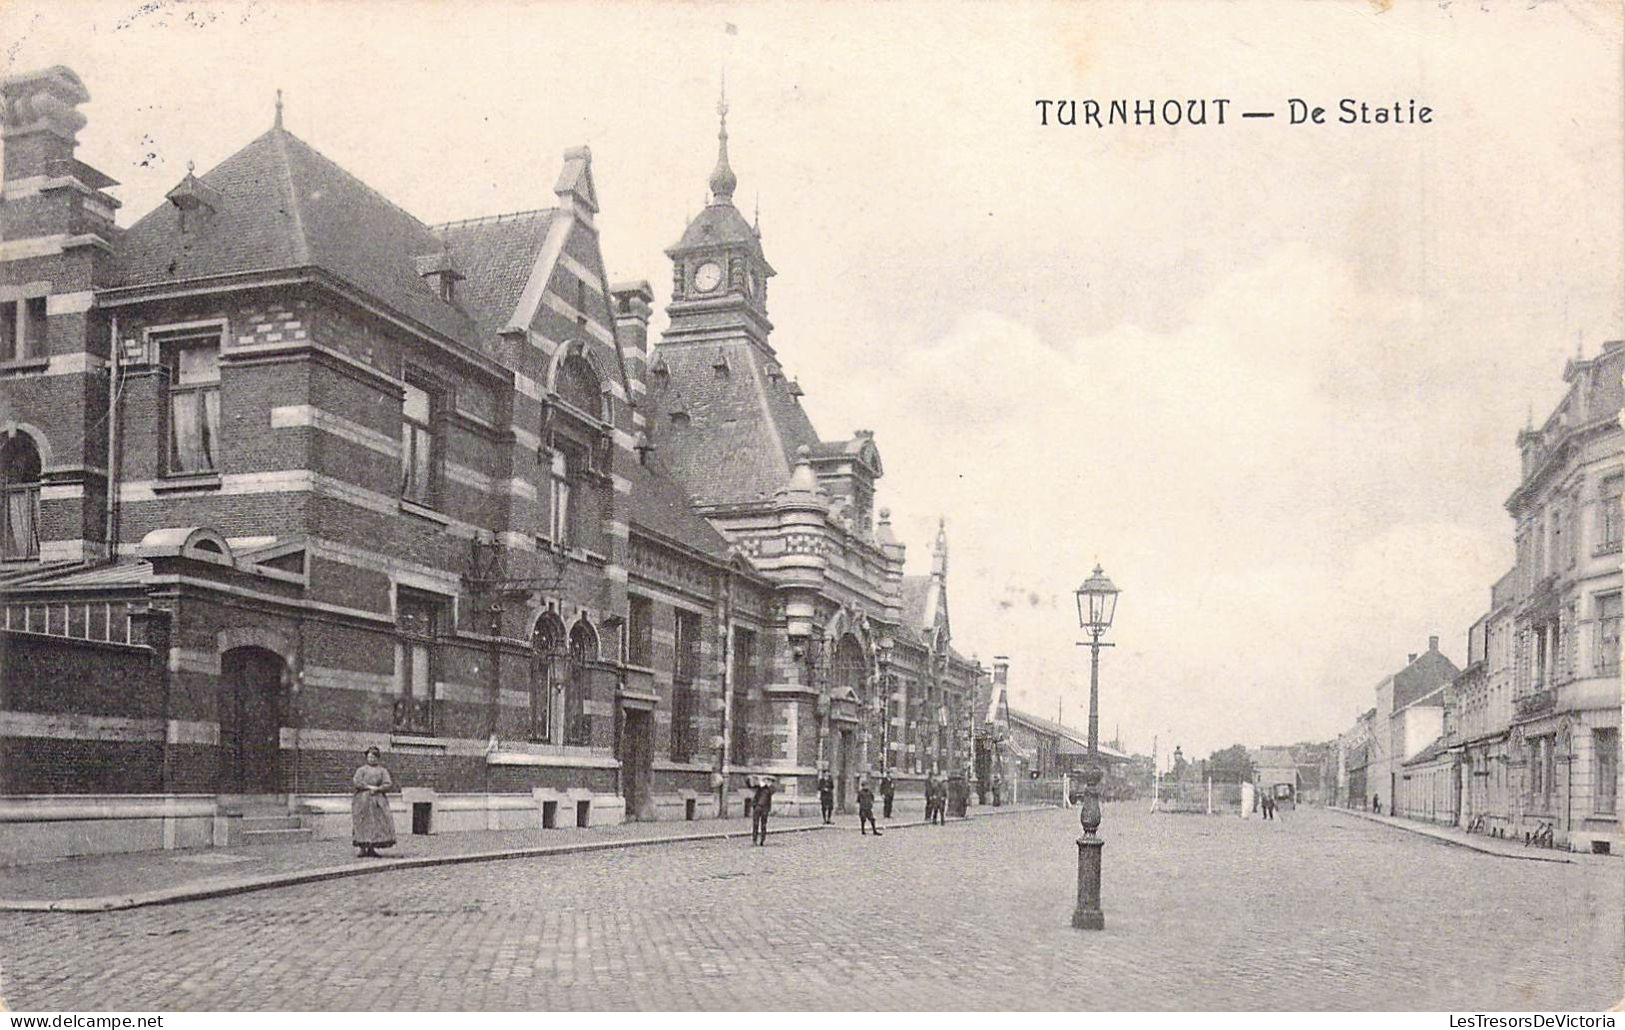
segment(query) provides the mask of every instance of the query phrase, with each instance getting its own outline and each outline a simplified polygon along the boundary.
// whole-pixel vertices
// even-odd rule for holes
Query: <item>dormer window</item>
[[[447,251],[417,257],[418,272],[441,300],[447,303],[455,303],[455,283],[465,278],[456,267],[451,254]]]

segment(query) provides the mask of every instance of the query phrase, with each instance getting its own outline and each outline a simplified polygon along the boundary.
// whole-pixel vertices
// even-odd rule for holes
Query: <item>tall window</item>
[[[402,419],[402,463],[401,498],[419,504],[432,507],[435,503],[437,455],[434,432],[435,398],[427,389],[409,382],[404,387]]]
[[[200,333],[192,331],[159,334],[160,355],[170,376],[169,399],[169,473],[177,475],[210,473],[219,470],[220,422],[220,333],[217,328]]]
[[[0,304],[0,361],[17,360],[45,355],[48,351],[46,336],[47,327],[46,300],[43,296],[24,300]]]
[[[400,589],[397,598],[397,697],[394,707],[394,729],[397,733],[430,735],[435,731],[435,651],[441,603],[431,595]]]
[[[589,746],[591,742],[591,717],[587,710],[586,701],[590,691],[591,663],[598,657],[598,646],[595,632],[584,622],[578,622],[571,631],[569,642],[569,667],[563,693],[564,744],[568,746]]]
[[[836,651],[832,675],[832,684],[839,692],[843,687],[852,690],[861,704],[867,698],[865,661],[861,646],[856,638],[850,635],[842,636]]]
[[[700,617],[695,613],[679,609],[674,612],[674,650],[670,752],[672,761],[686,762],[692,758],[695,748],[695,692],[694,683],[698,673],[701,624]]]
[[[32,438],[25,433],[16,432],[0,445],[0,529],[0,560],[34,559],[39,554],[39,535],[38,530],[41,472],[40,454]]]
[[[566,448],[555,446],[552,451],[550,469],[550,538],[557,546],[570,546],[576,543],[572,530],[574,521],[573,496],[575,463]]]
[[[648,598],[629,593],[628,648],[628,664],[648,668],[653,666],[653,625],[654,621],[653,602]]]
[[[1606,478],[1603,482],[1601,488],[1599,523],[1599,552],[1619,551],[1621,547],[1622,527],[1621,495],[1625,477],[1616,475]]]
[[[565,637],[563,625],[549,613],[539,621],[533,634],[530,672],[529,739],[547,744],[554,740],[553,724],[554,698],[564,679]]]
[[[1595,661],[1598,674],[1618,674],[1620,662],[1620,631],[1622,608],[1621,593],[1598,595],[1595,600],[1597,628],[1597,646]]]
[[[1594,811],[1600,815],[1616,815],[1619,768],[1619,729],[1615,728],[1592,729],[1593,768],[1595,788],[1594,793]]]
[[[730,749],[733,763],[744,764],[752,761],[750,730],[750,716],[753,706],[752,702],[756,686],[756,634],[752,631],[736,627],[734,631],[731,678],[732,686],[730,713]]]

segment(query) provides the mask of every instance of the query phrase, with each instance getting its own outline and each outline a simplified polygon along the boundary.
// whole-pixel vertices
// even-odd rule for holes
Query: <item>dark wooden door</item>
[[[281,721],[280,699],[284,661],[275,653],[259,648],[246,647],[232,650],[223,657],[219,702],[220,724],[221,793],[266,794],[279,793],[278,764]]]

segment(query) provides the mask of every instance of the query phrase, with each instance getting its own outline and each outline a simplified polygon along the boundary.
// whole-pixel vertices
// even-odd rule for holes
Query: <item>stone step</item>
[[[245,813],[242,819],[242,825],[245,832],[281,829],[295,829],[302,828],[302,820],[297,816],[281,813]]]
[[[313,839],[313,829],[298,827],[295,828],[255,829],[245,830],[243,842],[246,845],[260,845],[298,843]]]

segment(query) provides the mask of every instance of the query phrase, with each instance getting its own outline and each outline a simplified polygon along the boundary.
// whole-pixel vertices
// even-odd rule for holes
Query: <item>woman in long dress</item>
[[[358,767],[353,778],[354,793],[352,803],[353,843],[359,850],[359,857],[377,857],[377,849],[392,847],[397,842],[387,792],[394,786],[389,772],[380,762],[380,750],[376,747],[369,747],[366,752],[364,765]]]

